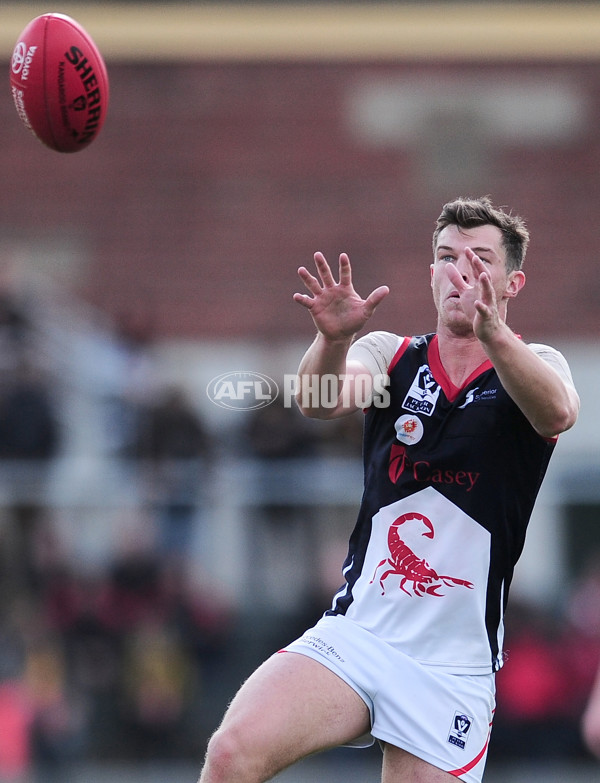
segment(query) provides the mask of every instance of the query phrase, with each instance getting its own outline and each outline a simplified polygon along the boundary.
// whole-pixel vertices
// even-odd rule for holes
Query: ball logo
[[[225,409],[251,411],[266,407],[276,400],[279,392],[277,384],[272,378],[263,374],[249,371],[237,371],[222,374],[212,379],[207,386],[207,395],[214,404]]]
[[[12,58],[12,72],[17,76],[22,70],[25,62],[26,52],[26,46],[24,42],[19,42],[15,47]]]
[[[25,43],[21,41],[16,46],[13,52],[11,67],[13,74],[20,77],[22,82],[27,80],[29,75],[30,67],[37,49],[37,46],[30,46],[28,50]]]
[[[87,102],[85,96],[78,96],[72,103],[70,107],[75,111],[84,111],[87,107]]]

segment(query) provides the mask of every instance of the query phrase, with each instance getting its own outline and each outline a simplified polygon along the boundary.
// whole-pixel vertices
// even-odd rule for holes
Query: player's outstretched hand
[[[339,257],[339,281],[335,281],[330,267],[323,254],[317,251],[314,256],[318,278],[313,275],[304,267],[300,267],[298,271],[299,276],[308,290],[309,294],[295,293],[293,299],[298,303],[308,309],[319,332],[332,341],[345,340],[360,331],[372,315],[378,305],[389,292],[389,288],[385,286],[378,287],[365,299],[361,298],[353,288],[351,267],[348,255],[343,252]]]

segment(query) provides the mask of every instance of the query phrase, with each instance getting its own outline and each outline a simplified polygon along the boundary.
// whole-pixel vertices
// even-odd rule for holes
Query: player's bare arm
[[[350,260],[345,252],[339,256],[339,274],[337,282],[322,252],[314,255],[318,278],[302,266],[297,273],[310,293],[306,294],[296,293],[293,299],[308,310],[317,328],[317,336],[302,359],[298,371],[298,389],[296,397],[299,407],[306,416],[314,418],[334,418],[357,410],[351,386],[360,375],[362,384],[369,371],[358,362],[347,362],[347,353],[356,333],[364,327],[378,305],[389,292],[388,286],[379,286],[365,300],[354,290]],[[339,379],[337,406],[324,406],[319,391],[319,386],[313,379],[328,375]]]
[[[497,295],[484,263],[471,249],[466,250],[473,267],[473,284],[468,284],[450,264],[447,271],[451,280],[458,288],[461,295],[472,302],[473,331],[495,368],[504,387],[537,432],[544,437],[552,438],[572,427],[576,421],[579,409],[579,398],[574,387],[565,381],[555,369],[528,348],[507,325],[499,308]],[[515,296],[518,290],[511,281],[509,273],[505,297]]]
[[[582,718],[582,729],[585,742],[589,750],[600,759],[600,668],[599,666],[596,676],[595,682],[587,705]]]

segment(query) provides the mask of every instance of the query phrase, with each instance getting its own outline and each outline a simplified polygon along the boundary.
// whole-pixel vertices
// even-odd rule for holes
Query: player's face
[[[507,299],[513,295],[511,287],[511,277],[506,270],[506,255],[502,243],[502,233],[496,226],[488,225],[479,226],[471,229],[461,229],[453,224],[442,230],[439,235],[435,251],[434,262],[431,266],[431,282],[434,300],[440,323],[456,330],[468,332],[472,327],[473,314],[469,307],[469,297],[459,297],[455,286],[451,281],[446,269],[448,264],[453,264],[468,285],[473,286],[472,300],[478,299],[477,271],[465,251],[469,247],[482,261],[493,285],[501,316],[505,317]]]

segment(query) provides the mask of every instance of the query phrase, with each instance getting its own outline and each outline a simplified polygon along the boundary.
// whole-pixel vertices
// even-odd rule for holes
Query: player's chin
[[[473,336],[473,329],[472,320],[467,317],[462,311],[455,311],[445,317],[440,319],[440,323],[448,332],[457,337],[469,337]]]

